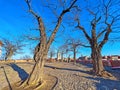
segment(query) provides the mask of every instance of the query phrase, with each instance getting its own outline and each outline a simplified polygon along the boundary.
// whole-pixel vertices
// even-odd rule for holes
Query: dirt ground
[[[2,89],[3,90],[53,90],[54,87],[56,83],[57,79],[54,77],[47,75],[45,75],[44,79],[43,77],[44,81],[43,84],[40,86],[36,88],[37,87],[31,87],[25,88],[19,87],[19,82],[15,83],[12,84],[11,87],[9,87],[7,86]]]
[[[59,62],[56,62],[52,63],[47,63],[45,64],[44,73],[45,74],[44,79],[45,80],[44,82],[39,88],[35,89],[31,87],[27,89],[19,88],[21,87],[15,87],[18,86],[18,83],[16,83],[28,77],[28,76],[30,72],[32,67],[33,67],[33,63],[14,63],[0,64],[0,90],[120,90],[120,79],[119,81],[120,74],[119,72],[114,70],[111,70],[107,69],[116,77],[114,78],[104,78],[91,75],[89,72],[91,70],[91,66],[89,65],[83,65],[81,64],[73,65],[73,63]]]
[[[15,63],[11,64],[10,63],[6,64],[1,64],[0,67],[1,65],[0,72],[0,77],[1,75],[0,82],[0,90],[48,90],[52,90],[55,85],[57,81],[57,78],[51,75],[47,75],[47,74],[43,77],[44,81],[42,85],[39,87],[38,87],[35,89],[35,87],[29,87],[25,89],[24,89],[21,87],[19,87],[19,83],[22,79],[26,77],[26,75],[29,75],[26,73],[30,73],[30,68],[32,68],[33,64],[34,63]]]

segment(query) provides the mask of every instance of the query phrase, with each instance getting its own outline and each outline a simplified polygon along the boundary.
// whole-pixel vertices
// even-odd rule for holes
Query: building
[[[77,59],[79,60],[91,60],[91,58],[87,56],[82,56]]]
[[[112,60],[118,60],[119,55],[118,57],[118,55],[113,55],[111,56]]]
[[[57,60],[61,60],[61,53],[59,51],[57,54]]]
[[[110,56],[104,56],[103,55],[102,60],[120,60],[120,56],[118,55],[112,55]]]
[[[109,56],[102,56],[102,60],[120,60],[120,56],[118,55],[113,55]],[[79,60],[91,60],[91,57],[86,56],[82,56],[77,59]]]

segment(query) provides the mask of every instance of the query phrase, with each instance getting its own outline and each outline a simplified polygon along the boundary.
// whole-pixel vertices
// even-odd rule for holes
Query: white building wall
[[[61,59],[61,53],[59,51],[57,55],[57,60]]]

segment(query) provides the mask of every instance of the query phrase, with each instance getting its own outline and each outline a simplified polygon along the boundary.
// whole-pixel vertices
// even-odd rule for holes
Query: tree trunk
[[[76,49],[74,49],[73,51],[74,57],[73,55],[74,63],[75,65],[76,63]]]
[[[8,52],[6,55],[5,60],[10,60],[13,55],[13,52]]]
[[[29,77],[27,81],[28,86],[29,85],[33,84],[31,85],[40,85],[43,81],[42,76],[43,78],[43,74],[44,60],[45,58],[44,57],[40,57],[40,58],[41,59],[36,62],[35,63],[34,68],[33,66],[32,72],[31,72]]]
[[[96,75],[102,75],[103,70],[104,72],[103,62],[102,64],[102,59],[101,50],[100,49],[96,47],[92,47],[92,52],[91,56],[93,61],[93,71],[94,71]]]
[[[65,53],[61,52],[61,59],[62,63],[64,61],[63,54]]]
[[[93,61],[93,73],[96,75],[106,77],[112,77],[114,76],[110,73],[106,71],[105,71],[102,61],[101,49],[96,47],[92,47],[92,52],[91,56]]]
[[[39,55],[38,59],[39,57],[39,60],[35,62],[35,63],[29,76],[22,84],[21,86],[25,87],[28,86],[35,86],[36,87],[42,84],[43,83],[43,79],[44,73],[43,74],[44,69],[44,65],[46,57],[46,55],[40,54],[42,55],[38,54]]]
[[[42,84],[43,80],[43,76],[44,72],[43,74],[44,69],[43,71],[44,67],[44,64],[47,57],[47,53],[48,49],[44,48],[47,46],[45,44],[41,44],[39,43],[36,47],[34,56],[35,62],[35,63],[29,76],[22,84],[21,86],[25,87],[28,86],[38,86]]]

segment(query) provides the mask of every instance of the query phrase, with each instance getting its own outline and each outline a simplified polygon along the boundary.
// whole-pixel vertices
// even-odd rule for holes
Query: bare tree
[[[69,38],[68,41],[67,39],[65,44],[67,45],[68,51],[72,51],[73,53],[74,64],[76,64],[76,55],[78,52],[79,47],[82,46],[83,46],[83,45],[80,40],[72,38]]]
[[[23,45],[21,42],[21,41],[18,40],[14,42],[15,41],[11,41],[7,39],[3,39],[3,47],[5,51],[5,60],[10,60],[12,56],[18,53],[20,53],[20,50],[22,50],[22,47],[26,45]]]
[[[68,50],[68,46],[65,44],[62,45],[58,48],[58,52],[62,53],[61,54],[61,60],[62,62],[64,58],[64,54],[67,54]]]
[[[38,25],[38,29],[40,37],[39,42],[35,49],[34,57],[35,63],[29,76],[22,84],[22,86],[26,86],[27,84],[27,86],[36,85],[41,85],[43,81],[43,69],[45,61],[47,57],[48,49],[49,51],[50,46],[54,39],[56,34],[57,33],[60,26],[62,22],[63,18],[63,17],[66,13],[70,12],[70,11],[74,6],[74,5],[77,0],[72,0],[72,1],[68,7],[63,9],[59,15],[58,14],[57,18],[58,16],[57,21],[55,24],[54,30],[52,32],[50,36],[51,37],[47,37],[47,35],[44,21],[43,20],[42,16],[39,15],[32,9],[31,4],[31,0],[25,0],[26,4],[27,4],[29,13],[30,13],[34,16],[36,20]]]
[[[118,21],[120,20],[120,14],[118,10],[120,9],[119,5],[120,1],[118,0],[100,0],[99,2],[98,0],[96,4],[93,4],[98,6],[92,8],[90,7],[86,8],[88,9],[84,9],[89,13],[88,17],[89,16],[91,20],[89,24],[87,22],[87,26],[89,25],[91,28],[91,34],[86,33],[88,32],[88,31],[85,26],[82,25],[81,23],[82,23],[80,19],[77,18],[76,20],[78,23],[77,28],[83,32],[90,45],[91,51],[91,55],[93,62],[93,70],[96,75],[103,76],[111,76],[111,74],[105,71],[104,66],[103,68],[102,57],[101,51],[103,47],[107,42],[109,38],[111,32],[115,30],[116,25],[118,25]],[[93,5],[92,3],[91,5]],[[82,12],[81,13],[82,15]]]
[[[52,58],[53,60],[53,56],[55,56],[56,52],[55,51],[55,47],[50,47],[49,52],[48,50],[48,54],[51,60]]]

